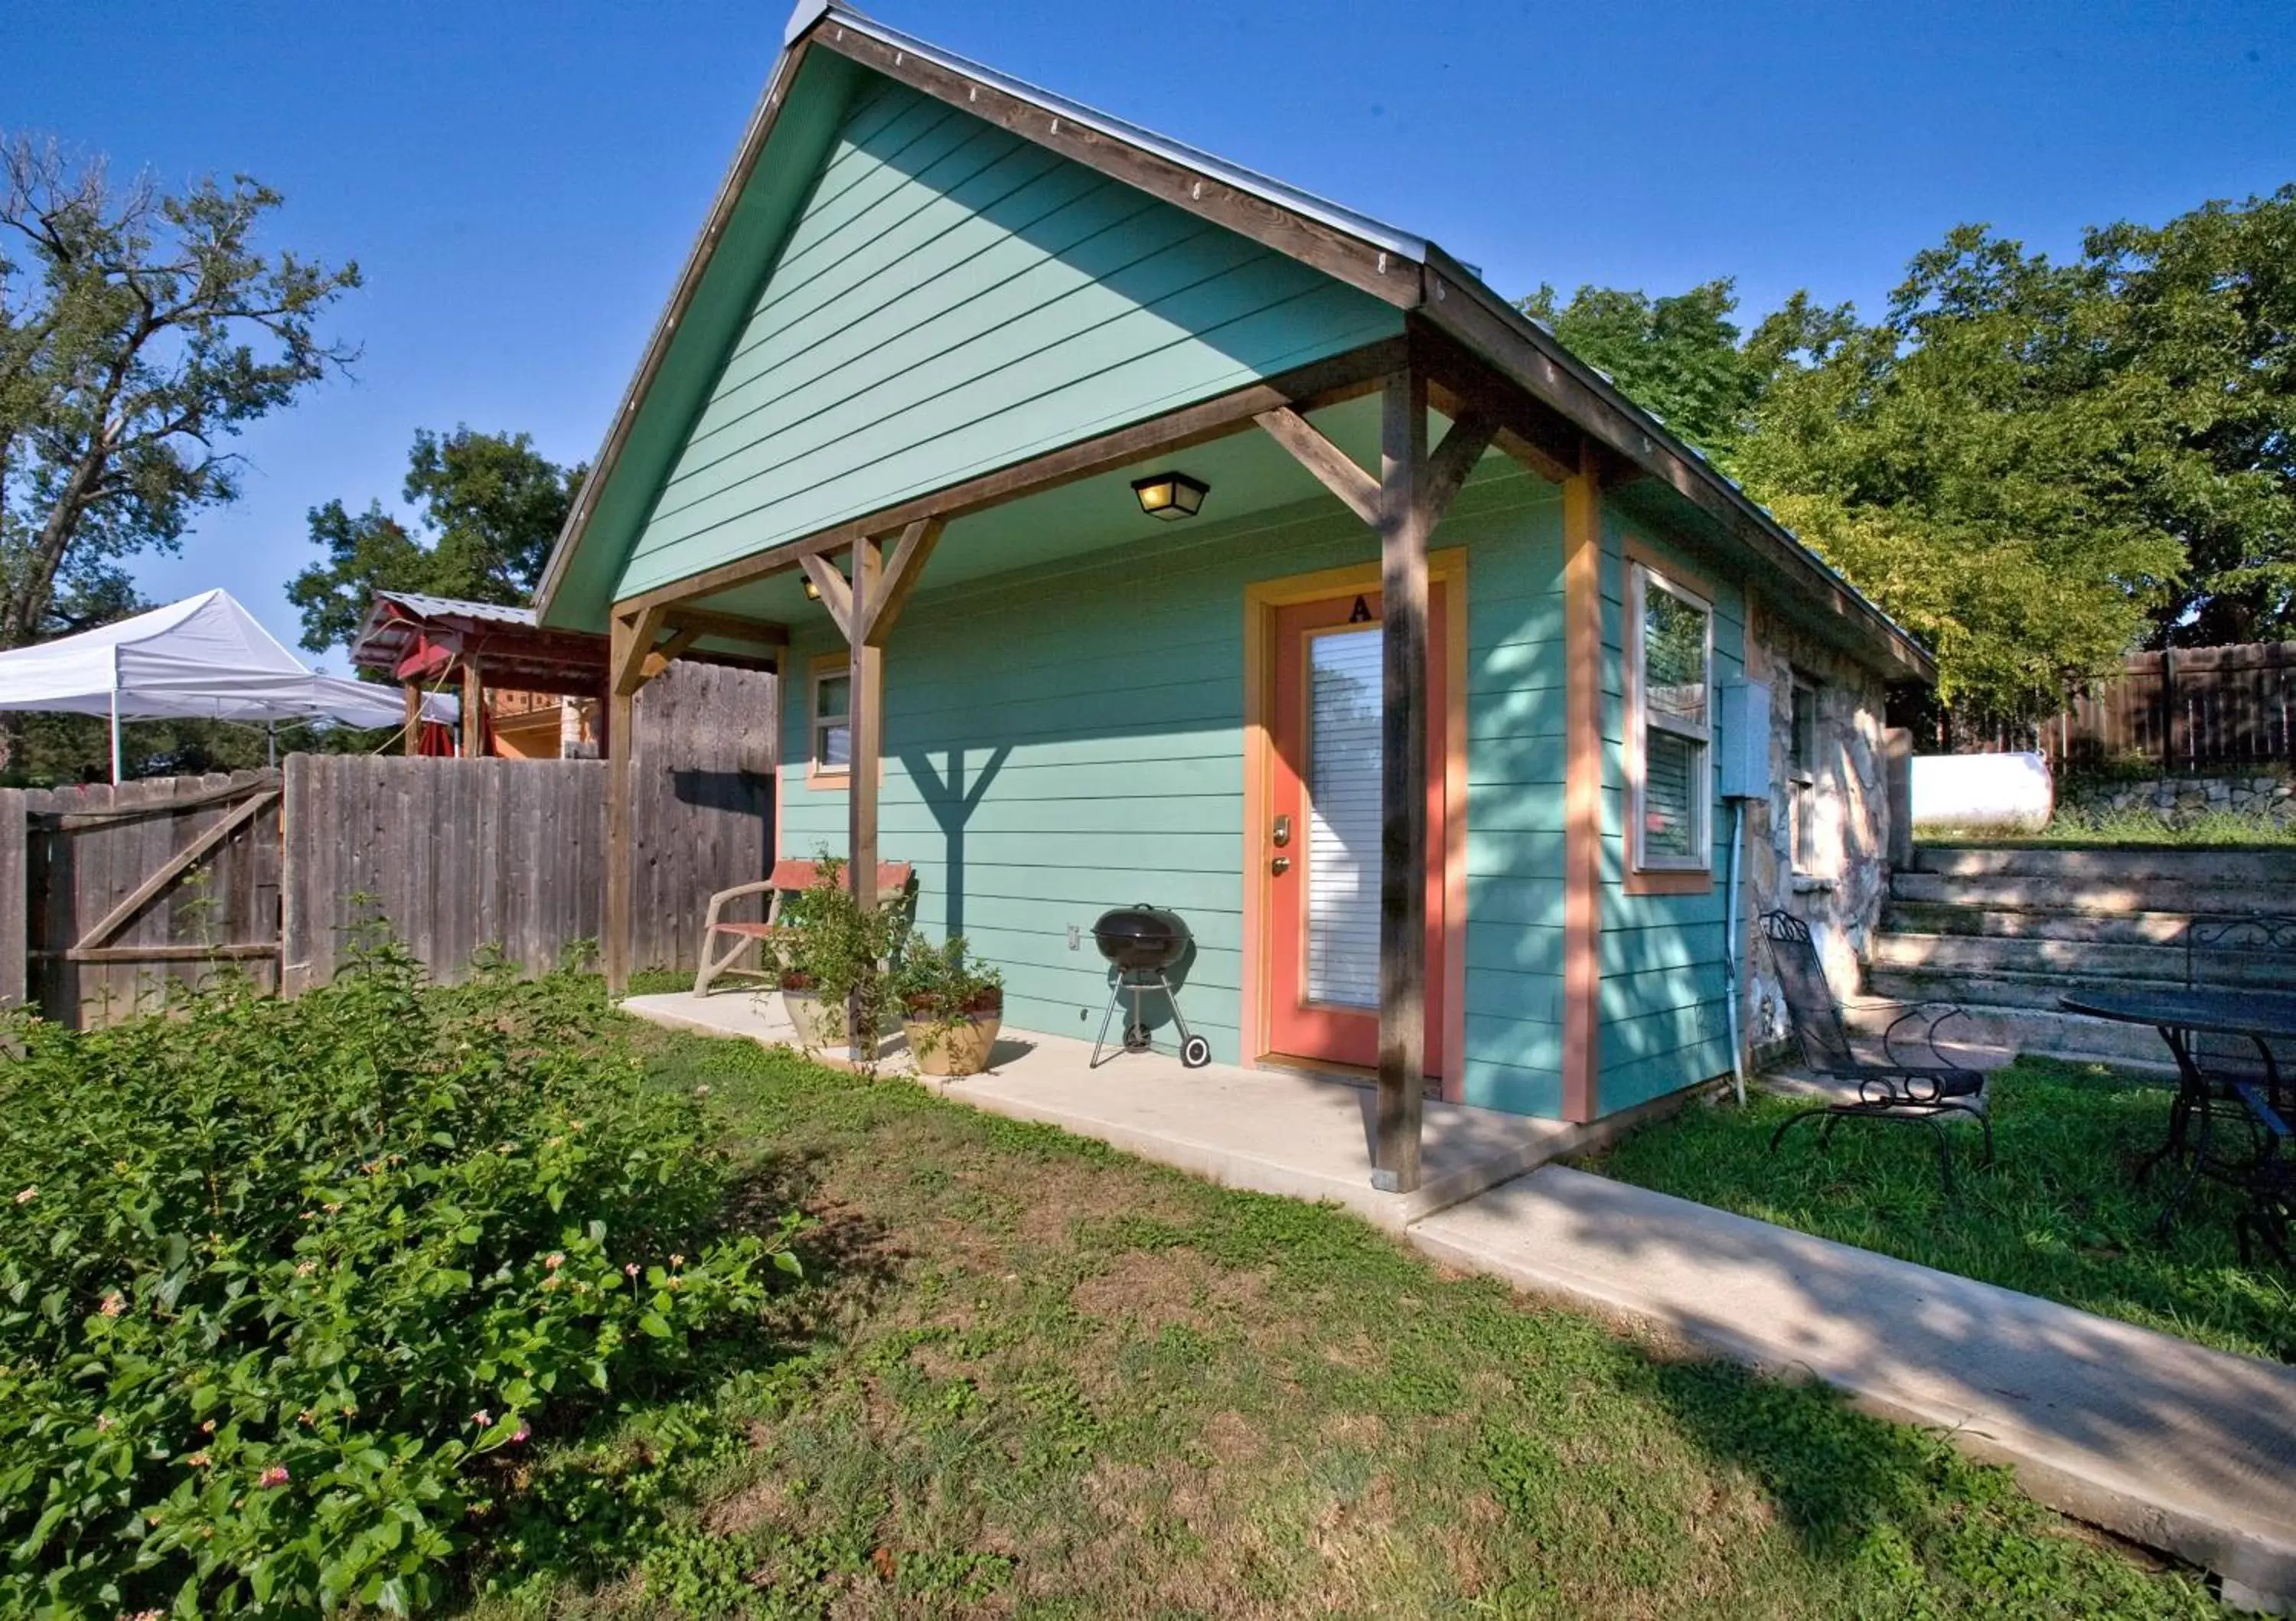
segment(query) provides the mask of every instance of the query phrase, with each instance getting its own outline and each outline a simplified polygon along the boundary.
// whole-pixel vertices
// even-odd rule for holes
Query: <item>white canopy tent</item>
[[[217,589],[112,624],[31,647],[0,653],[0,709],[55,711],[105,716],[111,719],[112,779],[120,780],[119,724],[126,720],[201,718],[253,723],[324,718],[363,727],[398,726],[405,721],[403,700],[395,692],[369,684],[314,673],[271,635],[226,592]],[[423,697],[422,719],[452,725],[459,715],[456,698],[440,692]]]

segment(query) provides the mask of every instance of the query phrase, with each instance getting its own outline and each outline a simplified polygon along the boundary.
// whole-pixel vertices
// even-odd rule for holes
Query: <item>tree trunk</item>
[[[91,446],[79,458],[53,505],[22,578],[16,582],[4,610],[0,608],[0,649],[15,649],[34,642],[53,600],[56,576],[106,463],[106,447],[100,444]]]

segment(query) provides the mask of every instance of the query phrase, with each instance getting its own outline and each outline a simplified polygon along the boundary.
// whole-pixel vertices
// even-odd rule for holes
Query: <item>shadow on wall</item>
[[[902,752],[898,757],[944,836],[946,851],[945,936],[953,937],[964,934],[965,858],[966,825],[1009,758],[1013,747],[1007,742],[981,751],[988,757],[967,776],[967,749],[955,746],[945,750],[946,774],[935,771],[931,753],[922,749]]]

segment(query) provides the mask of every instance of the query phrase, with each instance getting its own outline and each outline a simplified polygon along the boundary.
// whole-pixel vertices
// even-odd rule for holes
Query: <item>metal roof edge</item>
[[[1416,261],[1424,260],[1428,241],[1357,210],[964,57],[829,0],[802,0],[791,23],[809,15],[808,29],[824,21],[850,29],[1034,105],[1053,115],[1142,149],[1397,256]]]

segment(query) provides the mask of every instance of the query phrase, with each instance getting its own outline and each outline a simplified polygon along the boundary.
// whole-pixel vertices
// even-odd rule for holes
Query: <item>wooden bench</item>
[[[742,957],[784,929],[778,921],[784,896],[811,888],[818,881],[820,864],[809,859],[778,860],[767,880],[737,886],[717,893],[710,897],[703,929],[693,995],[707,995],[713,982],[723,977],[770,982],[774,976],[763,968],[735,966]],[[914,869],[906,863],[880,863],[877,869],[877,889],[881,906],[893,903],[906,892]],[[758,894],[769,895],[764,920],[757,921],[726,919],[723,914],[728,903]],[[840,873],[840,885],[849,890],[852,882],[849,866]],[[721,939],[729,942],[719,954],[712,955]]]

